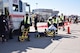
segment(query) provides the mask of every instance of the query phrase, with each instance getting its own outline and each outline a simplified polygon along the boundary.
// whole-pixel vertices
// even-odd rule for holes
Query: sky
[[[56,10],[60,12],[59,14],[63,13],[65,15],[79,15],[80,17],[80,0],[21,0],[24,2],[28,2],[26,3],[30,4],[31,8],[31,10],[34,9],[39,9],[37,8],[44,9],[51,9]]]

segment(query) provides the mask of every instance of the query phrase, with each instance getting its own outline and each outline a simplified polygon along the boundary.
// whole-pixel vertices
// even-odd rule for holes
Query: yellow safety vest
[[[48,23],[51,24],[51,21],[48,20]]]
[[[57,24],[58,22],[57,17],[56,19],[52,19],[52,22]]]
[[[24,23],[26,23],[26,20],[27,22],[27,24],[30,24],[30,19],[29,15],[27,20],[26,19],[26,16],[24,16]]]
[[[60,18],[58,18],[58,23],[61,23],[62,22]]]
[[[60,16],[60,19],[63,20],[64,20],[64,16]]]

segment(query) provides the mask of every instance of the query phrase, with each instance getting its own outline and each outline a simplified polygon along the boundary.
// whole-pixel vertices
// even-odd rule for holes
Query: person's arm
[[[30,26],[32,26],[32,19],[30,17]]]
[[[21,21],[19,29],[20,29],[22,25],[24,25],[24,23],[23,23],[24,21]]]
[[[8,31],[9,29],[8,25],[8,21],[4,19],[3,18],[4,27],[5,25],[5,30]]]

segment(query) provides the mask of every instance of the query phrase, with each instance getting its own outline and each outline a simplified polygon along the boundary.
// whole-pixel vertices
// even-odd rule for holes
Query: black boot
[[[28,35],[27,41],[30,41],[30,36]]]
[[[63,31],[65,31],[65,28],[63,26]]]

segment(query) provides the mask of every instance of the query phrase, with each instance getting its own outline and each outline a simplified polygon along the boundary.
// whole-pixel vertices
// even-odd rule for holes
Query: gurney
[[[49,28],[45,29],[45,34],[48,36],[54,37],[55,35],[55,33],[57,29],[54,25],[51,25]]]
[[[19,37],[18,35],[18,41],[21,41],[22,42],[28,39],[28,38],[29,26],[28,28],[24,28],[22,25],[21,32],[22,33]]]

